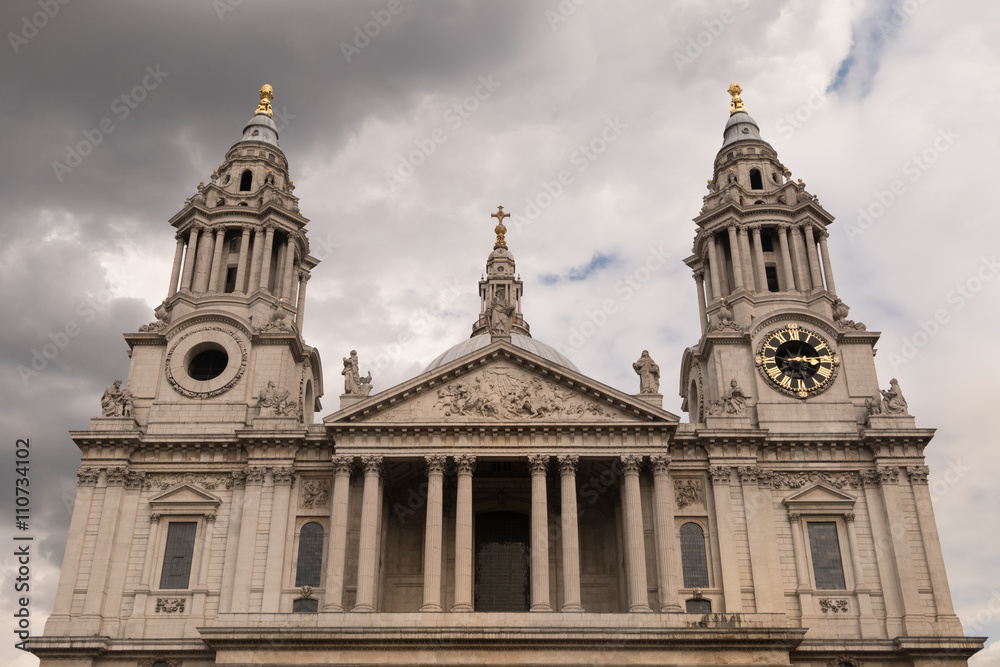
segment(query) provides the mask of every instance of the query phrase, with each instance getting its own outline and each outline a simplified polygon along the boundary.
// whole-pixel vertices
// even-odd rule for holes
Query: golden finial
[[[260,102],[256,111],[256,113],[265,113],[269,116],[272,116],[271,100],[273,99],[273,88],[268,84],[264,84],[259,92],[260,96]]]
[[[494,230],[497,235],[495,243],[495,248],[501,247],[506,248],[505,236],[504,236],[507,230],[503,223],[504,218],[510,217],[511,214],[505,213],[502,206],[498,206],[498,211],[490,216],[498,219],[498,224]]]
[[[740,111],[747,111],[740,96],[742,89],[738,83],[733,82],[728,89],[728,91],[732,97],[731,104],[731,114]]]

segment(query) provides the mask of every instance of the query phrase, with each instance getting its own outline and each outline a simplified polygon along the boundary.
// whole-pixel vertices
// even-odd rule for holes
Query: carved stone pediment
[[[539,360],[527,357],[505,343],[493,344],[502,354],[485,354],[481,361],[466,361],[462,366],[436,370],[370,398],[324,420],[327,424],[367,422],[384,423],[466,423],[501,422],[542,423],[659,422],[676,423],[679,419],[670,413],[560,366],[548,366]]]
[[[818,483],[799,491],[785,498],[783,502],[790,512],[805,513],[835,513],[852,511],[855,503],[855,497],[835,488],[822,483]]]

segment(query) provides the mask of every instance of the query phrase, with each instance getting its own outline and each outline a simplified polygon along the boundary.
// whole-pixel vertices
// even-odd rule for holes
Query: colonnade
[[[648,599],[646,554],[639,478],[643,456],[630,454],[620,456],[621,482],[628,606],[630,612],[652,612]],[[376,582],[383,495],[383,456],[361,456],[363,482],[356,599],[352,612],[371,612],[377,610]],[[547,455],[527,456],[531,490],[530,527],[530,612],[556,611],[550,593],[548,500],[546,479],[551,457]],[[455,563],[453,612],[474,611],[473,480],[477,457],[462,453],[453,457],[457,480],[454,544]],[[443,611],[442,598],[444,543],[443,485],[447,456],[426,455],[427,492],[424,543],[423,596],[421,611]],[[559,523],[561,539],[562,612],[582,612],[576,473],[580,462],[577,455],[557,456],[561,512]],[[680,574],[676,571],[672,499],[668,470],[669,456],[652,456],[654,507],[654,527],[661,612],[682,611],[676,597]],[[353,456],[335,456],[331,527],[327,558],[325,611],[345,611],[343,601],[348,533],[348,502]]]

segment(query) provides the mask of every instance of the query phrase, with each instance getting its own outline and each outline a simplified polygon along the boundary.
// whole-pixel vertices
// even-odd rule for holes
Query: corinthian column
[[[190,291],[191,289],[194,270],[197,253],[199,229],[198,225],[192,225],[189,231],[187,250],[184,261],[181,289]]]
[[[265,238],[263,250],[263,254],[261,259],[260,280],[259,288],[270,293],[269,285],[270,281],[270,272],[273,242],[275,228],[273,224],[268,224],[265,228]]]
[[[184,245],[185,243],[182,235],[178,233],[175,237],[176,241],[175,255],[172,266],[170,282],[168,289],[168,298],[176,293],[178,288],[178,283],[183,256]]]
[[[324,610],[343,612],[343,595],[348,529],[348,507],[353,456],[333,456],[333,462],[335,474],[332,502],[331,525],[326,575],[326,592]]]
[[[225,227],[219,227],[216,231],[212,261],[209,271],[208,291],[213,292],[218,291],[218,285],[221,269],[224,246],[224,239],[226,231]]]
[[[796,291],[796,286],[789,248],[787,227],[781,224],[778,228],[779,243],[782,261],[782,271],[784,279],[784,291]]]
[[[753,253],[754,257],[753,266],[757,284],[757,290],[761,292],[765,292],[769,291],[766,276],[765,262],[763,256],[763,251],[761,243],[761,225],[755,224],[750,227],[753,237]]]
[[[419,611],[442,611],[441,595],[442,545],[443,513],[443,474],[446,458],[442,455],[425,456],[428,478],[428,486],[425,525],[423,597],[423,604]]]
[[[562,555],[564,600],[561,611],[566,612],[584,611],[581,601],[580,586],[580,560],[579,551],[576,475],[579,457],[575,455],[558,456],[561,481],[560,495],[561,499]]]
[[[819,230],[819,239],[820,249],[826,281],[826,286],[827,290],[832,296],[836,296],[836,291],[827,241],[829,234],[824,230]]]
[[[677,592],[680,588],[677,571],[674,567],[676,556],[676,547],[674,535],[674,517],[668,467],[671,457],[664,455],[650,456],[654,477],[654,498],[655,534],[657,553],[658,586],[661,612],[681,612],[682,609],[677,599]]]
[[[731,255],[733,264],[733,276],[735,284],[735,291],[744,289],[743,270],[740,254],[740,248],[737,236],[736,223],[731,223],[728,227],[728,234],[729,238]]]
[[[709,234],[707,239],[709,254],[709,265],[711,282],[713,297],[713,301],[726,295],[723,284],[720,280],[720,276],[718,254],[714,234]]]
[[[545,455],[527,457],[531,474],[531,532],[530,549],[531,611],[552,611],[549,601],[548,525],[547,520],[546,475],[549,457]]]
[[[381,488],[380,472],[383,458],[379,456],[366,456],[361,458],[364,466],[364,481],[361,522],[357,587],[357,599],[353,611],[360,612],[375,612],[375,586],[376,566],[378,559],[378,525],[381,514]]]
[[[472,475],[475,467],[476,456],[464,454],[455,456],[455,461],[458,478],[457,482],[455,546],[455,596],[452,611],[473,611],[472,575],[473,549]]]
[[[624,455],[620,457],[624,468],[623,487],[623,504],[626,538],[626,557],[630,612],[651,612],[648,601],[645,552],[639,478],[642,457],[635,455]]]
[[[247,291],[246,284],[246,269],[250,238],[251,228],[247,225],[241,225],[241,234],[242,232],[234,292],[239,293],[244,293]]]
[[[814,289],[823,289],[823,279],[820,271],[819,260],[816,248],[816,242],[813,225],[803,223],[802,227],[809,263],[810,275],[812,283]]]

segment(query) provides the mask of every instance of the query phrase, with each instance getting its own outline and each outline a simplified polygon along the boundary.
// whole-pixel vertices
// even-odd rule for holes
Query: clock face
[[[836,374],[840,361],[828,344],[819,334],[799,327],[794,323],[771,332],[765,336],[755,360],[760,371],[778,390],[802,398],[821,392],[830,386]]]

